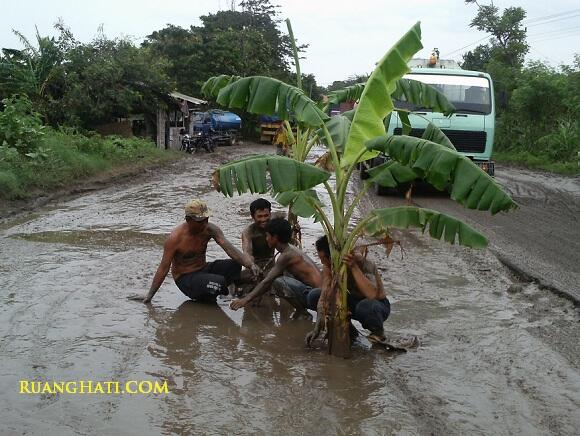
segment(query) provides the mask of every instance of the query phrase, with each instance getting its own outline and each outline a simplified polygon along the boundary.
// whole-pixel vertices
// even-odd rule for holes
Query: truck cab
[[[403,77],[428,84],[444,94],[457,110],[449,118],[440,113],[433,112],[427,108],[416,106],[404,101],[394,101],[396,107],[413,111],[409,118],[412,128],[411,135],[421,137],[428,123],[431,122],[442,130],[454,145],[458,151],[471,159],[484,170],[493,176],[494,172],[494,164],[491,160],[495,128],[495,110],[493,84],[490,76],[485,73],[458,69],[436,68],[412,68],[411,72]],[[402,134],[402,124],[396,112],[392,115],[387,134]]]
[[[447,136],[459,152],[469,158],[490,175],[494,175],[495,166],[492,157],[495,128],[495,106],[493,84],[491,77],[486,73],[461,69],[454,60],[439,60],[437,48],[429,59],[413,59],[409,62],[410,72],[404,78],[420,81],[433,87],[443,94],[455,106],[456,111],[447,117],[428,108],[414,105],[406,101],[394,100],[394,107],[411,111],[409,119],[412,128],[410,136],[421,137],[429,122],[440,128]],[[390,117],[389,125],[385,127],[388,135],[402,135],[403,125],[395,110]],[[379,165],[389,158],[380,154],[378,157],[361,164],[361,176],[364,177],[366,168]],[[379,186],[376,192],[384,193],[389,191]]]

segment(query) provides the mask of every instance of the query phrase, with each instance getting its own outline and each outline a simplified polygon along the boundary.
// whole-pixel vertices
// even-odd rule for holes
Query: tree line
[[[34,109],[45,123],[54,127],[63,125],[89,129],[99,124],[134,114],[154,116],[157,106],[173,104],[167,94],[174,90],[194,96],[200,96],[200,86],[210,77],[220,72],[236,75],[264,74],[286,80],[291,79],[290,62],[292,53],[289,38],[278,29],[278,9],[267,0],[244,0],[239,3],[238,10],[226,10],[200,17],[201,25],[185,29],[171,24],[148,35],[139,46],[129,38],[108,38],[100,28],[96,37],[88,43],[79,42],[61,19],[55,24],[58,36],[52,37],[36,34],[35,40],[30,40],[16,30],[24,48],[3,48],[0,57],[0,101],[17,95],[30,100]],[[313,76],[308,76],[312,88],[317,91]]]
[[[465,0],[469,4],[476,4],[477,12],[470,25],[480,31],[486,32],[490,37],[489,41],[464,54],[462,68],[472,70],[489,72],[494,82],[497,111],[496,157],[535,166],[578,173],[578,153],[580,149],[580,55],[576,54],[572,65],[562,65],[556,68],[539,61],[523,62],[530,49],[527,39],[527,30],[525,26],[526,11],[520,7],[509,7],[501,11],[492,3],[488,5],[479,4],[474,0]]]

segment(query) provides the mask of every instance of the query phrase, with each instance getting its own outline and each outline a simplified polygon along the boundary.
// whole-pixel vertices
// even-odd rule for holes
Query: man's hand
[[[307,347],[312,347],[313,342],[319,337],[323,330],[324,322],[322,321],[320,316],[318,316],[315,325],[314,329],[305,336],[305,340]]]
[[[152,298],[147,294],[146,296],[143,296],[139,294],[134,294],[127,297],[128,300],[142,302],[146,304],[148,304],[150,303]]]
[[[362,256],[358,254],[351,251],[351,252],[346,255],[343,259],[343,263],[345,263],[351,269],[359,265],[362,260]]]
[[[241,299],[236,299],[231,302],[230,305],[230,309],[235,310],[237,310],[241,308],[246,306],[249,301],[245,298],[239,298]]]
[[[253,276],[257,279],[261,276],[263,272],[261,268],[257,265],[254,263],[250,266],[250,270]]]

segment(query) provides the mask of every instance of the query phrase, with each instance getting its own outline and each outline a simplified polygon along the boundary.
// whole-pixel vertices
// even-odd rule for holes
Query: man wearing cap
[[[185,222],[179,225],[171,232],[164,245],[163,256],[155,275],[149,292],[142,301],[149,303],[163,282],[170,269],[175,282],[179,289],[192,300],[206,302],[215,302],[217,295],[228,295],[227,286],[239,277],[242,265],[250,269],[257,276],[262,272],[249,256],[245,255],[228,241],[220,228],[209,222],[210,213],[205,202],[195,198],[185,205]],[[216,260],[209,263],[206,260],[207,243],[213,238],[224,250],[231,259]]]

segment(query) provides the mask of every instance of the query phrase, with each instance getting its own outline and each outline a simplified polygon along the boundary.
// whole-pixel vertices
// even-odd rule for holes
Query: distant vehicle
[[[193,136],[200,132],[210,137],[215,144],[220,145],[234,145],[239,139],[241,128],[241,119],[236,113],[219,110],[211,110],[206,112],[193,112]]]
[[[492,154],[495,128],[495,104],[492,79],[488,74],[476,71],[462,70],[455,61],[439,60],[437,49],[430,59],[414,59],[410,61],[411,72],[403,77],[429,84],[444,94],[455,107],[457,111],[447,118],[442,113],[434,113],[430,109],[413,105],[405,101],[395,101],[395,107],[407,109],[413,112],[409,117],[412,128],[410,136],[421,137],[428,123],[431,122],[442,130],[460,153],[468,157],[490,175],[494,175],[494,163],[491,159]],[[393,112],[386,133],[393,135],[402,135],[402,124],[396,112]],[[388,158],[383,155],[361,164],[361,174],[368,168],[379,165]],[[379,186],[376,191],[380,194],[385,193],[387,190]]]

